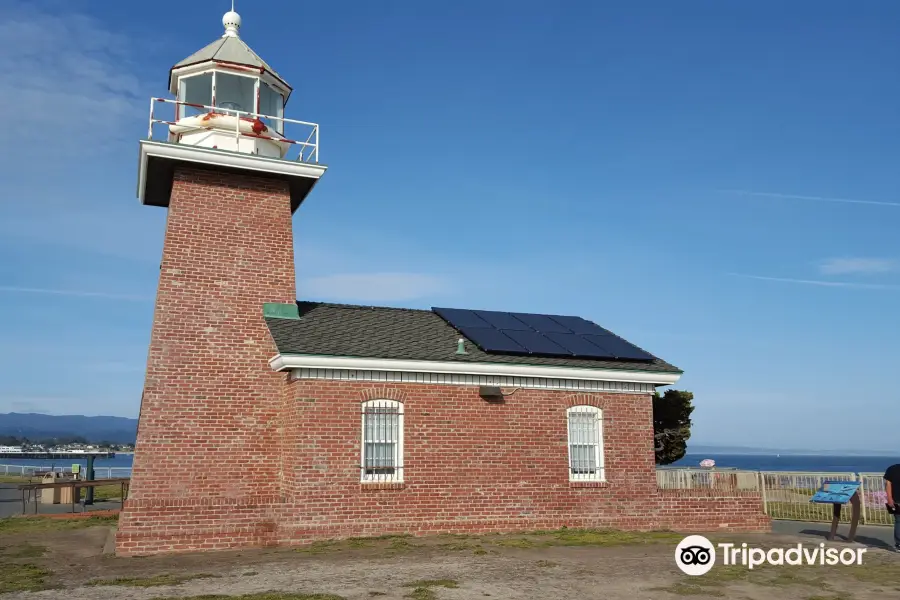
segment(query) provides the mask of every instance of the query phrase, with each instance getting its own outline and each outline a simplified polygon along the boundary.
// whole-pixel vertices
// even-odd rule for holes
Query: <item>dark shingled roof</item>
[[[298,354],[409,360],[522,364],[594,369],[612,369],[680,373],[680,369],[658,358],[651,362],[633,362],[572,358],[487,354],[470,341],[466,345],[467,355],[456,355],[458,340],[462,335],[434,312],[427,310],[349,305],[312,302],[298,302],[300,319],[276,318],[266,317],[266,321],[280,354]]]

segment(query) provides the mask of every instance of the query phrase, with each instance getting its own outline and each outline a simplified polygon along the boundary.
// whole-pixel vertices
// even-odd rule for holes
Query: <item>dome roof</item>
[[[174,65],[170,71],[169,87],[172,88],[172,73],[175,69],[206,62],[222,62],[251,67],[267,72],[276,78],[287,87],[288,91],[293,90],[282,77],[237,35],[237,30],[240,26],[240,18],[237,13],[229,12],[223,18],[223,23],[226,27],[226,34]]]

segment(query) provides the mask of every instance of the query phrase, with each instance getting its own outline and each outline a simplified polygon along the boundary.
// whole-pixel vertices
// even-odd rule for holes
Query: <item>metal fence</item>
[[[660,489],[707,489],[760,491],[766,514],[775,519],[821,522],[832,522],[832,504],[811,503],[810,499],[826,480],[839,481],[861,481],[859,493],[862,499],[860,523],[872,525],[893,525],[893,516],[886,511],[886,493],[882,473],[832,472],[751,471],[732,469],[699,469],[661,468],[657,471],[657,484]],[[849,506],[841,512],[841,522],[849,522],[851,511]]]
[[[0,464],[0,475],[18,476],[27,477],[39,477],[47,473],[72,473],[72,467],[57,467],[21,465],[10,465]],[[100,467],[94,466],[95,479],[102,479],[125,478],[131,476],[131,467]]]
[[[252,149],[243,143],[252,140],[265,140],[289,147],[281,158],[304,163],[319,164],[320,137],[318,124],[284,117],[269,115],[220,106],[204,105],[169,99],[152,97],[150,101],[150,109],[147,140],[169,140],[173,135],[173,128],[178,128],[181,134],[217,130],[224,131],[223,127],[228,127],[229,137],[233,133],[236,148]],[[291,139],[275,131],[265,134],[252,129],[255,121],[259,121],[271,128],[280,129],[287,127],[293,130]],[[178,118],[184,108],[189,108],[208,117],[219,117],[216,121],[192,120]],[[160,125],[165,125],[162,136],[158,130]],[[210,124],[218,121],[216,127]]]

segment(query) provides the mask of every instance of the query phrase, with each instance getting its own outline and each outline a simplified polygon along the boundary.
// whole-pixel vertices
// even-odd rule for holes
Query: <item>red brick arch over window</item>
[[[383,386],[364,389],[358,393],[358,398],[359,402],[364,402],[372,400],[392,400],[403,403],[407,402],[407,394],[401,389]]]
[[[609,397],[601,394],[577,393],[564,397],[566,408],[571,408],[575,406],[592,406],[605,411],[611,404]]]

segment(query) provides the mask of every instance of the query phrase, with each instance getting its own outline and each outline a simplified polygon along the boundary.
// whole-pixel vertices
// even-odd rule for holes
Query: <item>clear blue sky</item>
[[[628,2],[266,2],[237,1],[244,23],[241,36],[295,87],[287,116],[320,123],[325,178],[294,218],[299,298],[428,308],[433,305],[571,314],[589,317],[687,371],[678,387],[696,393],[694,442],[827,448],[823,430],[840,427],[842,448],[882,450],[896,447],[900,266],[898,167],[900,163],[900,3],[892,1]],[[165,223],[165,209],[141,206],[135,196],[138,141],[146,132],[150,95],[165,95],[169,67],[221,35],[227,1],[154,2],[4,1],[0,35],[0,199],[0,410],[137,416]]]

